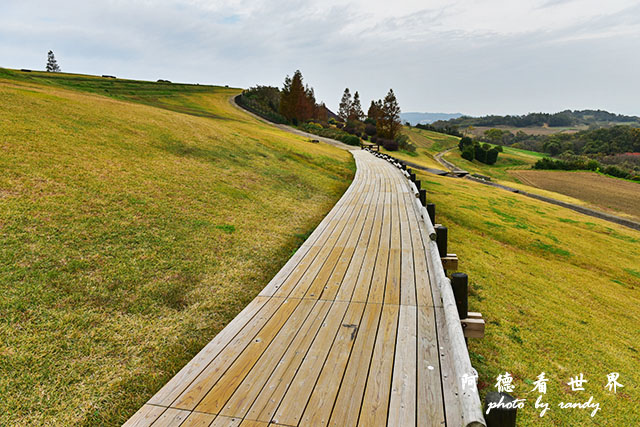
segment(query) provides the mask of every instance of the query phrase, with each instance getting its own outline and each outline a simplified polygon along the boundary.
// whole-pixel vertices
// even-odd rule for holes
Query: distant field
[[[494,127],[484,126],[472,127],[471,129],[467,128],[462,128],[461,130],[464,134],[476,136],[476,137],[484,135],[484,132],[493,128],[510,131],[511,133],[515,134],[521,131],[527,134],[534,135],[548,135],[558,133],[575,133],[582,130],[587,130],[588,126],[584,125],[568,127],[555,127],[541,126],[517,127],[500,125]]]
[[[449,228],[449,251],[460,257],[460,271],[469,274],[470,310],[481,312],[486,320],[486,336],[482,339],[469,339],[471,361],[479,373],[481,395],[495,389],[497,376],[507,371],[514,377],[515,397],[527,399],[527,405],[518,414],[518,426],[638,426],[638,405],[640,397],[640,314],[640,232],[590,217],[556,206],[466,180],[443,177],[418,172],[429,201],[436,203],[436,220]],[[550,379],[544,400],[552,406],[542,420],[533,406],[538,395],[533,390],[533,383],[542,371]],[[559,410],[559,402],[586,402],[591,395],[602,408],[592,420],[587,410],[575,409]],[[614,394],[605,389],[607,373],[618,372],[625,387]],[[566,382],[581,372],[588,381],[584,391],[572,392]]]
[[[109,426],[123,423],[252,300],[339,199],[353,177],[354,166],[351,154],[325,144],[314,144],[256,120],[228,103],[238,89],[127,81],[63,74],[23,73],[0,69],[0,373],[0,426]]]
[[[621,212],[640,220],[640,184],[628,181],[608,177],[591,172],[540,171],[536,170],[510,170],[509,172],[525,184],[581,199],[606,211],[617,213]]]

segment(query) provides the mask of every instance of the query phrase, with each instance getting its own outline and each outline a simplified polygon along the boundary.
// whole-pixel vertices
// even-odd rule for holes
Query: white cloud
[[[365,100],[383,97],[390,86],[395,88],[404,110],[461,111],[474,114],[496,112],[522,113],[531,110],[597,107],[628,113],[639,113],[634,96],[639,90],[634,71],[640,69],[640,59],[632,53],[640,40],[640,7],[632,0],[559,0],[517,1],[510,0],[406,1],[306,1],[106,0],[98,2],[60,0],[53,2],[26,0],[0,3],[0,66],[42,68],[48,48],[55,51],[63,70],[149,79],[166,78],[173,80],[248,86],[256,83],[281,84],[285,75],[300,67],[308,83],[315,87],[317,96],[334,109],[345,86],[359,91]]]

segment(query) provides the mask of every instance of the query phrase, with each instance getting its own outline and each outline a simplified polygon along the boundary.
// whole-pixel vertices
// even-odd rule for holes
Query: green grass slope
[[[174,374],[258,293],[344,192],[355,170],[349,153],[276,130],[235,109],[227,100],[239,90],[216,87],[175,85],[103,79],[91,77],[0,71],[0,333],[0,425],[118,425],[124,421]]]
[[[449,228],[449,252],[458,253],[461,271],[469,274],[470,310],[481,312],[487,322],[485,339],[469,339],[469,346],[472,363],[480,373],[481,395],[495,389],[497,376],[507,371],[514,376],[515,396],[528,399],[525,408],[519,411],[518,425],[594,425],[611,426],[636,425],[638,421],[640,344],[640,233],[629,229],[579,214],[566,209],[469,181],[425,174],[420,176],[429,201],[436,203],[436,220]],[[550,403],[550,409],[542,420],[533,406],[539,394],[532,391],[533,383],[542,371],[549,378],[548,391],[543,401]],[[560,402],[586,402],[591,395],[602,408],[593,419],[587,409],[559,409]],[[619,382],[625,386],[615,394],[606,389],[607,373],[620,373]],[[572,391],[567,382],[582,372],[587,381],[584,391]]]

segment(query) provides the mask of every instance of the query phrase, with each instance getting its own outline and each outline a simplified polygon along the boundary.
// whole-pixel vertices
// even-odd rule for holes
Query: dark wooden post
[[[466,319],[468,316],[468,278],[467,274],[463,273],[453,273],[451,276],[451,284],[453,291],[454,296],[460,319]]]
[[[410,178],[412,182],[415,182],[416,181],[416,177],[415,173],[411,172],[410,174]]]
[[[485,398],[484,415],[487,427],[516,427],[517,407],[512,402],[516,399],[505,392],[500,393],[498,392],[492,391],[487,394]],[[502,404],[499,408],[494,406],[487,415],[487,410],[491,403],[498,404],[502,399]],[[505,405],[514,407],[506,408],[504,407]]]
[[[447,256],[447,227],[440,225],[435,226],[436,236],[436,241],[439,253],[441,258]]]
[[[436,207],[434,203],[427,203],[426,206],[427,211],[432,224],[435,224],[435,207]]]
[[[421,181],[416,179],[414,182],[418,191],[420,191],[421,187]]]
[[[420,189],[419,192],[419,197],[420,201],[423,206],[426,206],[426,190],[424,189]]]

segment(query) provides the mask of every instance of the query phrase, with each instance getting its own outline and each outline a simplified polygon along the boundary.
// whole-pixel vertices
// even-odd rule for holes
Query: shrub
[[[371,124],[367,123],[364,130],[367,135],[371,136],[376,135],[376,126]]]
[[[469,161],[473,161],[475,156],[473,146],[467,146],[462,152],[461,157]]]
[[[346,137],[341,141],[349,145],[358,146],[360,145],[360,138],[357,138],[359,137],[352,135],[350,135]]]
[[[378,141],[378,137],[375,135],[371,137],[371,142],[373,143],[377,143]]]
[[[486,163],[486,156],[487,152],[480,144],[476,144],[474,147],[474,155],[475,159],[483,163]]]
[[[629,174],[625,171],[615,166],[611,165],[612,166],[608,166],[603,169],[603,173],[616,177],[623,178],[628,178]]]
[[[491,165],[495,164],[498,158],[499,153],[498,149],[494,147],[495,148],[492,148],[486,152],[486,164]]]
[[[383,146],[386,150],[391,151],[397,151],[398,149],[398,142],[394,140],[386,139],[384,139],[382,143]]]
[[[460,139],[458,146],[460,150],[460,151],[464,151],[466,147],[474,145],[473,144],[473,142],[471,138],[467,136],[465,136]]]

